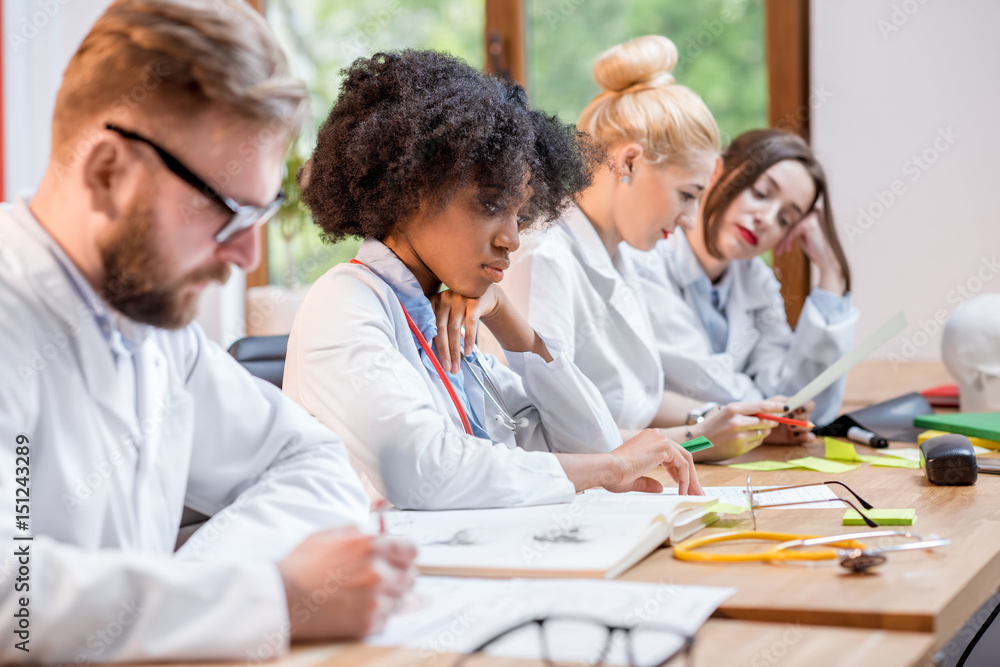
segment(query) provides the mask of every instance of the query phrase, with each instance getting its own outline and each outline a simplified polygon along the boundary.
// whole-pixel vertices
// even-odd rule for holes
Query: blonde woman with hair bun
[[[577,128],[593,136],[607,151],[607,162],[595,171],[593,181],[553,226],[528,238],[514,255],[503,288],[540,336],[554,341],[598,389],[625,437],[642,428],[665,428],[665,435],[680,442],[705,434],[717,447],[695,454],[695,460],[731,458],[759,444],[770,431],[770,425],[748,415],[763,411],[781,412],[781,402],[734,403],[722,408],[706,409],[696,425],[684,426],[688,411],[704,407],[702,403],[664,392],[664,374],[647,306],[638,285],[637,267],[626,247],[647,252],[679,227],[689,229],[696,223],[700,195],[706,189],[720,150],[719,130],[711,113],[697,94],[675,81],[671,73],[678,59],[677,49],[668,38],[650,34],[613,47],[597,57],[593,77],[603,89],[583,111]]]
[[[779,401],[801,389],[852,348],[859,313],[852,300],[850,268],[837,236],[825,171],[806,141],[787,131],[772,128],[748,131],[735,138],[722,154],[703,199],[695,229],[658,243],[656,251],[634,259],[642,267],[643,291],[650,305],[667,389],[695,400],[720,402],[756,400],[767,396]],[[794,330],[789,326],[779,282],[760,256],[769,250],[780,256],[798,239],[819,278],[808,294]],[[823,425],[835,419],[841,406],[846,378],[841,378],[789,416]],[[768,444],[799,444],[813,440],[811,430],[783,425],[773,431]]]

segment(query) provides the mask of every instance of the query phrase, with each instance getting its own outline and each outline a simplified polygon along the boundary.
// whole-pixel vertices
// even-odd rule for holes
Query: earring
[[[623,177],[622,176],[621,183],[625,184],[629,184],[631,180],[631,175],[627,175]]]

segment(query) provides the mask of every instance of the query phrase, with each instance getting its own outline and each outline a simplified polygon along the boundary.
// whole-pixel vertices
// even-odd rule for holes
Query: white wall
[[[828,173],[835,215],[854,276],[854,297],[862,314],[858,338],[868,335],[902,307],[910,320],[910,329],[875,355],[894,361],[940,359],[940,327],[935,321],[975,294],[1000,291],[1000,114],[1000,42],[996,38],[996,26],[1000,24],[1000,3],[989,0],[811,0],[811,81],[830,96],[812,109],[812,142]]]
[[[5,202],[22,189],[36,187],[47,165],[50,144],[50,125],[56,95],[64,68],[91,26],[109,4],[111,0],[9,0],[3,3],[4,131]]]
[[[51,121],[55,99],[66,65],[92,25],[109,4],[111,0],[8,0],[1,3],[3,12],[4,146],[5,201],[10,201],[21,190],[35,188],[43,175],[49,158]],[[245,282],[242,272],[236,270],[225,287],[210,286],[204,294],[198,319],[210,337],[226,346],[245,331],[244,304]]]

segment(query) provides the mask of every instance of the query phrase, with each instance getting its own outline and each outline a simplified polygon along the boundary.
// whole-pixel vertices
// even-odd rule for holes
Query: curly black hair
[[[423,206],[431,210],[445,206],[458,190],[475,184],[478,198],[504,212],[522,204],[527,182],[529,201],[519,212],[532,222],[555,220],[576,194],[590,184],[593,170],[604,153],[587,135],[549,115],[529,108],[522,86],[482,73],[454,56],[427,50],[405,50],[358,59],[347,69],[338,99],[320,130],[317,145],[302,180],[302,199],[328,242],[336,242],[349,235],[384,239],[395,224]]]

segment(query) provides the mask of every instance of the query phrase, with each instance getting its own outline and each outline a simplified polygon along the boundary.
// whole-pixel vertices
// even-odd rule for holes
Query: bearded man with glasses
[[[356,638],[377,629],[413,583],[415,550],[409,542],[363,535],[369,501],[339,439],[274,387],[251,376],[192,323],[204,286],[227,280],[232,266],[248,271],[261,259],[257,228],[276,212],[285,153],[305,114],[307,90],[285,73],[285,60],[261,17],[242,3],[204,0],[116,0],[94,26],[68,64],[55,106],[50,164],[37,190],[0,209],[0,498],[0,617],[17,621],[0,646],[0,662],[74,663],[219,659],[260,661],[287,652],[290,639]],[[174,553],[185,506],[212,518]]]

